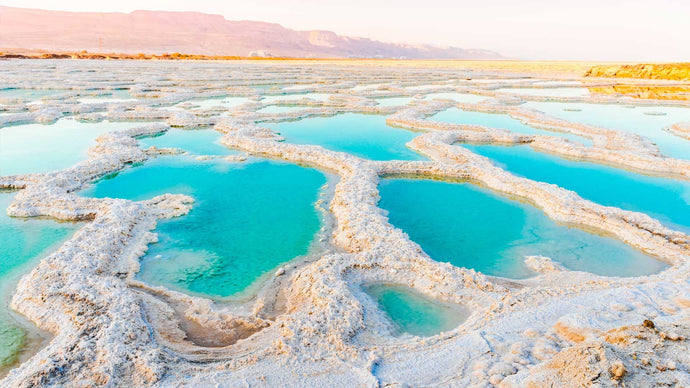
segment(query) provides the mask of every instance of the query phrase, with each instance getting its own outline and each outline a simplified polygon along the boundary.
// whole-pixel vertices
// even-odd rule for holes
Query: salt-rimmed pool
[[[384,116],[348,113],[329,117],[312,118],[276,124],[265,124],[285,137],[287,141],[293,143],[319,145],[331,150],[350,153],[357,156],[374,160],[422,160],[422,156],[407,148],[405,144],[418,135],[413,132],[388,126]]]
[[[462,110],[457,108],[451,108],[435,114],[428,120],[457,124],[479,125],[501,129],[506,129],[519,134],[536,135],[544,135],[563,138],[586,145],[592,145],[592,140],[572,134],[560,132],[544,130],[531,127],[513,118],[506,114],[488,113]]]
[[[227,148],[220,143],[221,133],[211,129],[187,129],[171,128],[163,134],[150,137],[143,137],[138,140],[141,147],[146,148],[153,146],[157,148],[177,148],[182,149],[194,155],[228,155],[237,154],[238,152]]]
[[[684,139],[664,131],[663,128],[679,122],[690,121],[690,108],[670,107],[637,107],[617,105],[578,103],[536,102],[527,102],[522,107],[539,110],[549,115],[570,121],[638,134],[646,137],[653,141],[664,155],[675,158],[690,159],[690,140]]]
[[[15,314],[10,311],[9,304],[19,278],[33,268],[39,260],[48,255],[55,250],[75,232],[79,225],[75,223],[57,222],[43,219],[29,218],[14,218],[7,215],[6,211],[16,193],[0,190],[0,235],[2,239],[0,246],[0,292],[2,303],[0,307],[0,376],[5,369],[14,363],[22,350],[35,347],[35,342],[40,341],[33,333],[27,332],[23,327],[25,323],[20,323]]]
[[[385,97],[381,98],[375,98],[377,105],[386,107],[391,106],[402,106],[407,105],[415,99],[411,97]]]
[[[654,273],[666,267],[663,263],[638,251],[619,241],[558,224],[544,215],[542,211],[530,205],[500,196],[491,191],[472,184],[410,179],[383,179],[380,185],[380,206],[389,212],[390,222],[407,233],[431,258],[461,267],[471,268],[487,274],[512,278],[523,278],[534,274],[524,265],[525,256],[539,255],[548,257],[571,269],[609,276],[634,276]]]
[[[100,122],[96,123],[82,122],[71,119],[62,119],[50,125],[38,124],[31,124],[12,126],[0,129],[0,176],[15,174],[42,173],[64,169],[88,158],[87,153],[88,148],[95,145],[94,139],[107,132],[127,129],[151,123],[123,122]]]
[[[326,177],[316,170],[286,163],[258,159],[242,164],[222,160],[197,161],[193,157],[160,157],[98,182],[81,194],[85,196],[112,197],[141,200],[166,193],[185,194],[195,197],[195,203],[189,214],[175,219],[160,221],[156,230],[160,242],[151,245],[142,262],[139,278],[152,284],[163,285],[176,290],[217,298],[232,296],[244,291],[258,279],[286,261],[307,254],[321,225],[315,206],[320,188],[326,183]]]
[[[423,98],[426,100],[443,99],[447,99],[454,100],[460,103],[477,103],[484,100],[490,99],[490,97],[466,93],[450,92],[446,92],[444,93],[434,93],[428,94]]]
[[[603,205],[612,206],[645,213],[661,221],[671,228],[690,233],[690,182],[686,181],[644,175],[616,168],[593,163],[568,160],[535,151],[527,146],[513,146],[473,145],[466,144],[462,146],[493,160],[500,166],[511,172],[534,180],[552,183],[576,192],[583,197]]]
[[[275,106],[268,106],[260,109],[256,111],[257,113],[270,114],[276,114],[281,113],[294,112],[310,108],[306,106],[279,106],[273,105]]]
[[[227,108],[233,108],[243,104],[252,101],[248,98],[244,97],[226,97],[217,97],[205,99],[196,99],[183,102],[174,106],[176,108],[183,104],[192,104],[194,109],[199,109],[206,110],[211,109],[216,107]]]
[[[394,325],[396,334],[406,333],[418,336],[431,336],[446,331],[452,330],[466,320],[469,315],[469,310],[462,306],[446,303],[431,299],[407,287],[382,284],[376,284],[365,287],[365,292],[371,296],[377,303],[380,309],[385,312],[387,316]]]
[[[269,103],[278,101],[293,100],[300,100],[306,98],[321,101],[325,101],[330,98],[331,94],[321,93],[305,93],[301,94],[289,94],[279,95],[265,96],[261,101],[265,103]]]
[[[9,88],[7,89],[0,89],[0,99],[19,99],[31,102],[34,102],[42,98],[66,92],[64,90],[48,89],[35,89],[13,88]]]

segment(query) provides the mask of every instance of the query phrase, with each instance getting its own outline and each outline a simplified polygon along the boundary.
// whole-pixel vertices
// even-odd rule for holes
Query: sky
[[[120,0],[116,1],[52,0],[0,0],[0,5],[57,10],[91,12],[129,12],[137,10],[196,11],[222,15],[229,20],[253,20],[279,23],[289,28],[304,30],[330,30],[342,35],[365,37],[388,42],[427,43],[438,45],[494,50],[506,56],[522,59],[648,61],[690,61],[690,0],[391,0]]]

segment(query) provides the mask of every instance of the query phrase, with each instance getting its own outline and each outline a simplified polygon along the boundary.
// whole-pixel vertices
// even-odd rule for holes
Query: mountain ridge
[[[206,55],[268,56],[315,58],[395,58],[418,59],[506,59],[493,51],[428,45],[381,42],[367,38],[343,36],[324,30],[293,30],[276,23],[249,20],[231,21],[221,15],[207,14],[199,12],[180,12],[139,10],[128,13],[111,12],[107,13],[56,11],[0,6],[0,47],[60,51],[82,51],[161,54],[175,52]]]

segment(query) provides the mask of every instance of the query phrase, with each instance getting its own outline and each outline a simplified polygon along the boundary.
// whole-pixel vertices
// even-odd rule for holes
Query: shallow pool
[[[690,233],[690,182],[644,175],[594,163],[573,161],[534,151],[527,146],[515,146],[471,145],[466,144],[462,146],[493,160],[500,166],[513,173],[531,179],[555,184],[578,193],[582,197],[604,205],[646,213],[672,228]]]
[[[543,130],[531,127],[505,114],[488,113],[462,110],[457,108],[451,108],[429,117],[429,120],[457,124],[479,125],[501,129],[506,129],[514,133],[530,135],[544,135],[563,138],[586,145],[591,145],[592,141],[590,139],[567,133]]]
[[[187,129],[171,128],[161,135],[150,137],[145,137],[138,139],[141,147],[146,148],[153,146],[160,148],[179,148],[195,155],[228,155],[237,154],[238,152],[227,148],[220,143],[222,134],[212,129]]]
[[[418,336],[431,336],[446,331],[453,330],[469,317],[469,310],[462,306],[446,303],[429,298],[407,287],[394,285],[376,284],[363,288],[377,303],[380,309],[384,311],[397,330],[398,334],[407,333]]]
[[[0,307],[0,375],[3,369],[14,362],[19,352],[26,347],[31,339],[27,338],[28,334],[17,321],[16,316],[10,312],[9,303],[20,277],[36,265],[38,261],[48,255],[55,250],[74,233],[80,225],[75,223],[57,222],[43,219],[29,218],[13,218],[8,216],[6,211],[16,193],[0,190],[0,235],[2,239],[0,246],[0,292],[2,303]]]
[[[375,98],[377,105],[386,107],[391,106],[402,106],[407,105],[415,99],[411,97],[387,97],[383,98]]]
[[[46,89],[32,89],[14,88],[12,89],[0,89],[0,99],[20,99],[32,102],[36,101],[42,98],[66,92],[64,90]]]
[[[352,91],[358,91],[373,90],[377,89],[384,84],[378,83],[376,84],[371,84],[359,85],[355,86],[350,89]]]
[[[611,276],[633,276],[654,273],[666,267],[663,263],[638,251],[619,241],[557,224],[535,207],[498,195],[491,191],[469,183],[455,183],[427,180],[401,179],[383,179],[380,185],[381,207],[389,212],[390,222],[407,233],[433,259],[462,267],[471,268],[487,274],[512,278],[524,278],[533,274],[524,264],[524,256],[533,255],[547,256],[571,269]]]
[[[348,113],[336,116],[313,118],[275,124],[266,124],[266,126],[280,133],[290,143],[319,145],[331,150],[350,153],[360,157],[375,160],[422,160],[422,156],[407,148],[405,144],[419,134],[413,132],[388,126],[385,121],[385,116]]]
[[[260,159],[244,163],[227,162],[222,160],[198,161],[192,158],[176,156],[158,158],[109,178],[98,181],[81,195],[100,197],[113,197],[142,200],[166,193],[180,193],[195,197],[194,207],[188,215],[158,223],[159,242],[151,245],[142,262],[139,279],[178,290],[216,298],[228,297],[242,292],[263,275],[276,269],[279,265],[296,257],[307,254],[321,224],[315,206],[320,188],[326,183],[326,177],[316,170],[291,164]]]
[[[257,113],[270,114],[276,114],[283,113],[294,112],[306,109],[309,109],[309,107],[303,106],[277,106],[268,106],[260,109],[256,111]]]
[[[307,98],[320,101],[324,101],[328,100],[331,94],[323,93],[304,93],[302,94],[291,94],[279,95],[265,96],[261,101],[265,103],[269,103],[278,101],[293,100],[300,100],[304,98]]]
[[[690,120],[690,108],[668,107],[628,107],[620,105],[591,104],[583,103],[533,102],[527,102],[522,107],[538,110],[552,116],[570,121],[638,134],[646,137],[653,141],[664,155],[676,158],[690,159],[690,140],[684,139],[666,132],[663,128],[676,123]],[[665,113],[665,115],[649,115],[656,112]]]
[[[131,128],[146,125],[151,123],[123,122],[103,122],[93,123],[81,122],[71,119],[62,119],[50,125],[38,124],[29,124],[6,127],[0,129],[0,176],[15,174],[42,173],[64,169],[88,158],[86,150],[95,144],[94,140],[103,133]]]
[[[225,97],[217,97],[205,99],[195,100],[190,100],[176,105],[173,107],[179,107],[179,105],[184,104],[190,103],[194,105],[191,109],[199,109],[206,110],[218,107],[225,108],[233,108],[243,104],[252,101],[245,97]]]
[[[477,103],[491,98],[489,97],[467,93],[448,92],[444,93],[434,93],[428,94],[423,98],[426,100],[443,99],[447,99],[454,100],[461,103]]]

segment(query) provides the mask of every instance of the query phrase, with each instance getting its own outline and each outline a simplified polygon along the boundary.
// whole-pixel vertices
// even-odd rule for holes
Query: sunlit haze
[[[506,56],[526,59],[661,61],[690,61],[690,25],[687,20],[690,13],[690,0],[629,0],[625,1],[605,0],[525,0],[521,1],[501,0],[473,1],[461,0],[399,0],[394,2],[377,0],[230,0],[222,2],[211,0],[179,1],[161,0],[122,0],[115,2],[100,2],[77,0],[4,0],[1,5],[17,7],[90,12],[129,12],[137,10],[196,11],[222,15],[229,20],[252,20],[278,23],[290,28],[302,30],[330,30],[342,35],[359,36],[390,42],[425,43],[494,50]]]

